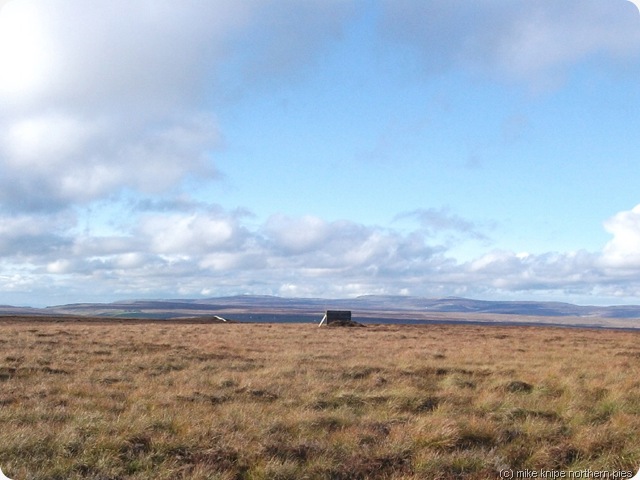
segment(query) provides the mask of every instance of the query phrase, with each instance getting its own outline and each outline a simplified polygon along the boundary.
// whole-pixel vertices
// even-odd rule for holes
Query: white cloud
[[[13,210],[57,210],[118,194],[124,188],[149,194],[162,194],[181,187],[187,178],[212,179],[217,174],[211,156],[221,145],[221,133],[209,103],[229,98],[248,85],[291,72],[301,64],[307,63],[326,41],[338,35],[351,2],[291,2],[251,0],[237,3],[219,0],[203,3],[195,0],[154,2],[139,0],[98,0],[84,3],[67,0],[26,0],[11,2],[0,13],[0,118],[0,145],[0,202]]]
[[[9,125],[3,136],[3,142],[7,163],[10,168],[21,169],[41,169],[48,173],[53,173],[70,157],[78,154],[82,148],[96,132],[97,128],[86,122],[81,122],[75,118],[57,114],[52,114],[24,119],[20,119]]]
[[[467,282],[501,290],[505,292],[544,292],[569,293],[575,291],[587,295],[601,284],[606,283],[606,279],[597,267],[598,255],[583,251],[559,253],[548,253],[536,255],[524,253],[516,253],[508,251],[491,251],[462,266]]]
[[[26,215],[0,215],[0,259],[23,260],[29,261],[30,258],[38,258],[66,248],[73,243],[67,231],[75,226],[75,217],[70,214],[44,215]]]
[[[51,46],[53,42],[48,41],[43,31],[44,18],[32,2],[26,0],[21,2],[14,1],[5,7],[0,9],[0,97],[9,101],[9,105],[15,101],[23,100],[23,96],[43,88],[47,77],[46,73],[51,64]]]
[[[444,233],[453,234],[475,239],[486,239],[486,235],[482,232],[483,228],[471,221],[454,214],[445,208],[438,209],[432,208],[420,209],[398,215],[395,220],[408,219],[414,219],[418,221],[426,234],[432,236]]]
[[[570,67],[593,56],[604,56],[619,61],[630,58],[637,59],[640,54],[640,18],[636,9],[626,0],[573,0],[559,2],[555,0],[510,0],[484,1],[462,4],[445,0],[435,0],[420,2],[409,0],[385,0],[382,32],[387,36],[415,47],[428,71],[439,71],[454,67],[461,67],[495,77],[523,81],[537,88],[555,84]]]
[[[0,81],[0,97],[18,111],[40,108],[111,112],[115,108],[156,118],[174,110],[190,110],[210,97],[211,91],[225,94],[243,84],[297,69],[299,65],[309,62],[326,41],[339,35],[343,24],[352,9],[352,2],[342,0],[297,2],[274,0],[250,0],[239,2],[220,0],[201,2],[196,0],[152,2],[141,0],[98,0],[81,3],[70,0],[24,0],[10,3],[0,14]],[[224,83],[232,79],[233,86]]]
[[[31,88],[29,84],[23,86],[22,108],[35,104],[84,106],[91,108],[108,108],[113,101],[158,112],[180,105],[200,91],[195,89],[202,80],[200,70],[214,63],[223,52],[221,43],[225,36],[243,24],[252,7],[236,2],[209,2],[205,7],[193,1],[183,2],[156,2],[115,0],[80,3],[67,0],[25,0],[14,2],[1,12],[7,22],[20,20],[21,30],[10,32],[12,48],[21,50],[22,63],[37,55],[33,62],[41,66],[37,72],[39,89]],[[44,50],[53,61],[39,62]],[[19,61],[12,56],[5,61]]]
[[[74,273],[78,273],[77,265],[74,265],[72,261],[67,259],[57,260],[49,263],[46,267],[46,271],[49,273],[55,274]]]
[[[41,228],[27,236],[28,217],[25,218],[22,238],[26,243],[35,242],[32,254],[27,260],[20,257],[15,247],[8,246],[4,264],[21,272],[28,272],[44,284],[68,288],[74,282],[73,291],[82,290],[82,285],[90,285],[94,293],[103,292],[112,296],[115,292],[134,293],[175,291],[176,282],[180,283],[181,291],[197,295],[204,288],[232,289],[276,293],[284,285],[298,285],[297,291],[321,294],[344,294],[349,291],[394,288],[392,282],[403,283],[403,275],[418,275],[420,271],[433,271],[432,263],[441,264],[440,251],[425,244],[423,239],[413,234],[403,235],[392,231],[345,221],[330,222],[314,217],[283,217],[252,228],[245,224],[246,212],[226,212],[218,207],[203,207],[195,213],[181,212],[141,212],[119,236],[101,237],[88,234],[77,235],[78,224],[71,222],[58,234],[59,244],[55,249],[38,249],[42,238],[48,239]],[[305,227],[311,234],[298,244],[295,240],[296,228]],[[357,289],[345,285],[360,285]]]
[[[603,266],[624,270],[631,269],[636,271],[640,270],[640,204],[630,210],[618,213],[604,223],[605,230],[613,235],[612,240],[608,242],[604,249],[602,260]]]
[[[283,215],[272,215],[267,221],[265,227],[266,234],[274,243],[275,249],[281,249],[289,253],[301,253],[315,249],[321,246],[321,244],[330,240],[331,230],[331,225],[318,217],[308,215],[298,218],[294,218]]]
[[[274,217],[261,225],[250,226],[246,212],[225,211],[219,207],[200,205],[195,212],[142,210],[125,225],[120,236],[99,236],[88,233],[79,234],[76,217],[24,214],[20,217],[6,217],[0,225],[0,264],[3,270],[0,287],[15,294],[32,291],[47,292],[50,299],[62,292],[77,299],[156,296],[198,296],[204,291],[226,294],[246,292],[314,296],[345,296],[372,293],[407,294],[433,296],[460,295],[475,297],[518,296],[550,298],[628,298],[640,292],[640,206],[612,217],[605,225],[614,238],[600,252],[518,253],[505,250],[490,251],[469,262],[460,262],[442,245],[430,243],[431,238],[419,230],[404,232],[346,221],[329,222],[318,217]],[[299,242],[295,241],[295,228],[306,228],[311,233]]]
[[[149,215],[145,216],[137,229],[136,236],[147,239],[150,251],[163,254],[175,254],[189,256],[198,256],[209,252],[223,250],[230,248],[238,248],[243,239],[243,231],[236,219],[231,216],[204,213],[178,214]]]
[[[209,157],[209,150],[216,147],[219,137],[217,125],[214,119],[195,113],[189,118],[164,118],[159,124],[135,123],[125,117],[109,118],[89,118],[53,113],[4,123],[5,132],[0,138],[0,166],[5,170],[1,182],[0,201],[16,209],[57,209],[79,202],[84,203],[108,196],[125,187],[148,193],[162,193],[190,176],[209,179],[215,177],[216,172]]]

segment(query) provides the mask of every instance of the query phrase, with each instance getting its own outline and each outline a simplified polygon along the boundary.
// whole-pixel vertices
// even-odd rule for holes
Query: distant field
[[[321,328],[306,324],[197,324],[158,322],[15,321],[0,319],[0,467],[11,479],[337,479],[494,479],[507,469],[528,470],[636,472],[640,464],[640,332],[534,327],[447,325],[371,325],[365,328]]]

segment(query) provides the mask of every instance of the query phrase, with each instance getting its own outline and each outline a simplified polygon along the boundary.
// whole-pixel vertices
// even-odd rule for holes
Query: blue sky
[[[235,294],[335,297],[381,294],[568,301],[586,304],[640,303],[640,172],[636,164],[640,147],[640,13],[628,0],[494,0],[467,2],[436,0],[361,0],[127,1],[9,0],[0,9],[0,304],[41,305],[136,298],[201,297]]]

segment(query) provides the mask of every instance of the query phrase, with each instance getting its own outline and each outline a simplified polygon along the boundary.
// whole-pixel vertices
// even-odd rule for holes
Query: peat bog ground
[[[20,321],[4,318],[0,322],[0,467],[11,479],[89,479],[100,480],[139,479],[493,479],[504,469],[637,471],[640,463],[640,332],[559,328],[452,325],[370,325],[365,328],[321,328],[307,324],[196,324],[164,322],[79,322],[38,320]]]

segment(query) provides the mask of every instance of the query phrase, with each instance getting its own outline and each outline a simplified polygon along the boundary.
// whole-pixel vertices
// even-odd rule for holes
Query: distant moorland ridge
[[[518,301],[487,301],[455,297],[431,298],[403,296],[369,295],[346,299],[300,298],[287,298],[263,295],[241,295],[235,296],[199,299],[130,300],[110,303],[80,303],[39,308],[0,306],[0,315],[76,315],[118,318],[135,318],[168,319],[217,315],[242,321],[257,321],[292,322],[319,320],[325,309],[343,309],[353,311],[354,316],[370,323],[379,320],[401,322],[468,321],[485,323],[548,324],[627,328],[640,328],[640,305],[608,306],[583,306],[560,302]]]

